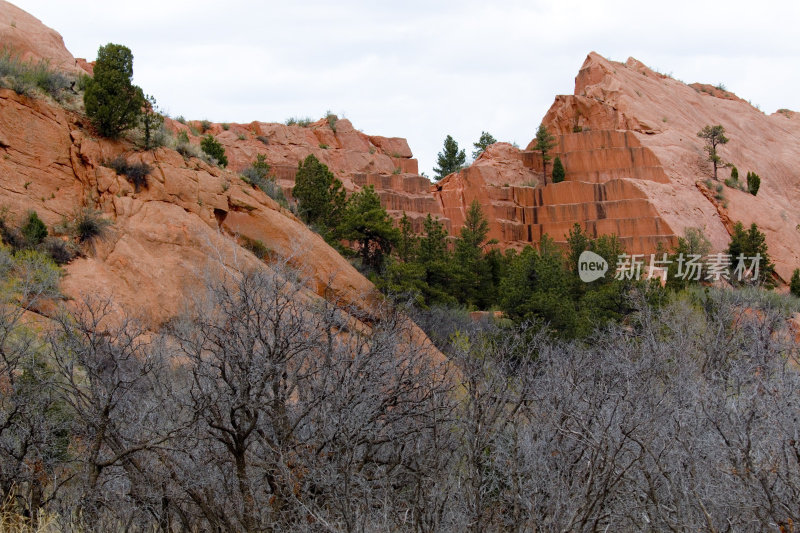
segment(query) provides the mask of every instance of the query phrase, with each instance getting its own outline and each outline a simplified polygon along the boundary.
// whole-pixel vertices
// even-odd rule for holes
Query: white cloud
[[[128,45],[135,54],[135,80],[173,115],[233,122],[282,121],[291,116],[321,116],[327,109],[348,116],[357,128],[371,134],[407,137],[422,169],[430,172],[445,135],[452,134],[468,152],[483,129],[502,139],[527,145],[556,94],[572,93],[574,77],[587,53],[593,50],[619,61],[632,56],[684,81],[720,82],[769,113],[780,107],[800,109],[799,41],[793,36],[795,23],[800,17],[800,3],[765,1],[759,3],[691,1],[657,3],[628,0],[535,2],[517,0],[500,5],[474,1],[438,2],[416,0],[409,2],[354,1],[327,2],[161,1],[126,2],[18,0],[14,2],[60,32],[73,55],[92,58],[100,45],[114,41]]]

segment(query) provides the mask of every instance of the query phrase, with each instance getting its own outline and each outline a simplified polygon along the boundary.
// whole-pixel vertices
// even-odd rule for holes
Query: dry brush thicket
[[[438,338],[449,362],[436,365],[425,348],[409,343],[408,320],[388,308],[359,328],[346,307],[304,297],[291,270],[277,268],[218,279],[157,336],[112,313],[108,302],[86,300],[71,314],[63,313],[40,335],[24,325],[19,290],[30,303],[38,297],[36,281],[19,285],[0,313],[0,488],[6,514],[46,531],[626,531],[748,531],[790,530],[800,514],[800,455],[797,350],[781,310],[744,292],[722,291],[680,297],[657,309],[641,303],[636,319],[600,332],[588,343],[554,341],[538,328],[499,329],[488,324],[435,321],[452,332]]]

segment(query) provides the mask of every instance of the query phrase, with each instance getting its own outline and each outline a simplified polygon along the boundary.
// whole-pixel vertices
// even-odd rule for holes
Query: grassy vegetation
[[[12,89],[19,94],[31,97],[39,93],[46,94],[58,101],[62,101],[67,91],[75,85],[77,79],[71,79],[61,72],[51,69],[46,60],[35,63],[21,60],[15,53],[7,48],[0,50],[0,87]]]

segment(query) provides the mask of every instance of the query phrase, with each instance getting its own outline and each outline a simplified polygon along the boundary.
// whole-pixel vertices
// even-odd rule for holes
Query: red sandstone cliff
[[[119,220],[118,229],[130,216],[132,233],[142,230],[155,215],[150,211],[178,208],[213,232],[244,233],[287,251],[292,240],[320,244],[312,233],[307,239],[301,224],[259,192],[242,185],[236,173],[251,164],[258,154],[264,154],[279,184],[290,193],[298,163],[312,152],[332,170],[350,192],[371,183],[392,215],[408,214],[418,230],[427,213],[439,217],[453,233],[458,231],[470,202],[477,198],[491,222],[491,236],[508,248],[537,242],[545,233],[562,242],[576,221],[591,234],[617,233],[630,253],[652,253],[660,245],[671,246],[686,227],[703,227],[718,251],[727,244],[731,221],[756,222],[764,230],[780,276],[785,280],[800,262],[800,215],[791,207],[797,203],[800,119],[791,111],[767,116],[732,94],[700,83],[690,86],[657,73],[632,58],[624,64],[609,61],[592,52],[576,77],[575,95],[558,96],[543,121],[558,138],[554,154],[560,156],[567,170],[565,183],[553,184],[543,178],[540,154],[501,143],[493,145],[469,167],[434,184],[418,174],[417,163],[405,139],[371,136],[354,129],[349,120],[320,120],[307,126],[254,122],[247,124],[210,124],[210,130],[227,149],[230,173],[194,161],[184,162],[176,153],[162,149],[151,155],[136,154],[158,168],[152,189],[136,194],[100,163],[102,159],[131,149],[88,138],[79,116],[5,92],[3,98],[5,127],[0,130],[0,148],[15,156],[0,162],[0,172],[17,165],[0,202],[13,203],[20,209],[37,208],[50,224],[78,203],[96,202]],[[697,131],[707,124],[722,124],[732,141],[719,150],[724,160],[737,165],[742,176],[750,169],[762,175],[762,187],[757,197],[726,187],[720,202],[701,185],[711,175]],[[75,63],[57,34],[17,8],[0,0],[0,20],[16,20],[16,27],[0,26],[0,36],[31,58],[53,58],[66,68]],[[323,272],[355,272],[328,249],[312,256],[325,257]],[[199,142],[203,124],[197,121],[184,124],[168,119],[170,129],[186,131],[193,143]],[[81,184],[55,181],[42,181],[41,176],[60,172],[77,177]],[[39,133],[19,140],[9,130],[22,127]],[[53,116],[51,124],[29,128],[25,120],[38,121]],[[361,280],[344,283],[364,289],[370,285]],[[11,146],[24,142],[36,144],[37,148]],[[31,180],[31,191],[19,186]],[[23,24],[28,37],[16,32]],[[201,241],[214,242],[210,234]]]
[[[44,99],[31,98],[0,88],[0,206],[7,209],[6,216],[18,220],[31,209],[51,228],[85,207],[97,208],[114,223],[108,237],[97,244],[95,251],[66,265],[62,289],[67,296],[76,297],[86,294],[111,297],[120,308],[140,315],[156,326],[179,312],[189,291],[199,288],[206,273],[219,266],[240,269],[257,264],[257,258],[237,244],[241,236],[262,240],[276,255],[303,269],[307,277],[307,296],[329,294],[368,312],[378,295],[373,286],[319,236],[259,190],[243,183],[237,174],[208,165],[197,159],[186,159],[176,152],[162,147],[152,152],[137,151],[128,141],[116,142],[94,138],[84,116]],[[0,1],[0,37],[5,44],[9,33],[13,34],[14,52],[26,58],[51,60],[50,64],[74,72],[74,60],[58,34],[10,4]],[[131,162],[144,162],[152,166],[148,187],[137,192],[131,184],[102,163],[121,155]],[[2,22],[10,20],[17,22],[14,26]]]
[[[795,113],[783,112],[767,115],[731,93],[699,84],[688,85],[653,71],[631,57],[626,63],[611,62],[592,52],[587,58],[577,76],[574,96],[558,96],[543,121],[551,130],[562,135],[557,150],[566,164],[567,180],[606,179],[624,165],[636,169],[626,178],[636,182],[662,219],[679,235],[687,227],[703,227],[717,249],[723,248],[729,240],[725,222],[741,220],[747,225],[754,222],[766,233],[768,245],[780,277],[787,282],[792,270],[800,264],[800,213],[796,208],[800,195],[800,144],[800,120]],[[763,178],[757,197],[726,186],[723,191],[724,201],[710,201],[696,185],[712,176],[711,164],[706,161],[702,140],[696,134],[704,125],[722,124],[731,142],[720,147],[719,152],[724,161],[736,166],[743,177],[747,171],[754,171]],[[641,145],[637,152],[620,148],[618,143],[608,143],[606,135],[626,135],[628,146]],[[722,168],[719,181],[729,177],[730,171]],[[606,169],[597,178],[590,173],[599,169]],[[583,133],[570,133],[582,127]]]

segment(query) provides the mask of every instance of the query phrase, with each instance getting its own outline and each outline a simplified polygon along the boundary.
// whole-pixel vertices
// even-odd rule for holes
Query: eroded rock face
[[[97,208],[114,223],[108,237],[96,244],[95,249],[67,266],[63,287],[66,294],[77,298],[84,294],[110,298],[125,311],[139,314],[155,327],[176,314],[185,302],[185,295],[200,288],[211,263],[237,269],[256,265],[257,258],[236,244],[239,235],[260,240],[279,257],[307,270],[311,293],[333,295],[366,311],[378,298],[373,286],[333,249],[291,214],[261,192],[243,183],[237,175],[163,148],[152,152],[135,152],[130,144],[93,138],[78,115],[7,90],[0,90],[0,206],[7,207],[9,217],[19,219],[29,210],[35,210],[47,225],[52,227],[85,206]],[[152,167],[147,188],[137,192],[132,184],[102,164],[121,154],[131,162],[145,162]]]
[[[430,192],[431,182],[419,174],[418,164],[405,139],[367,135],[355,129],[347,118],[330,121],[321,119],[306,126],[256,122],[248,124],[205,124],[207,130],[203,131],[203,123],[196,121],[183,124],[170,120],[168,126],[175,131],[185,131],[192,142],[199,143],[202,135],[208,133],[213,134],[225,148],[231,170],[239,172],[251,165],[259,154],[264,155],[273,175],[286,194],[290,196],[299,163],[312,154],[329,167],[350,193],[372,184],[391,216],[399,220],[405,212],[417,230],[421,230],[423,218],[429,213],[438,218],[449,227],[439,204]]]
[[[592,52],[587,58],[576,79],[575,96],[559,96],[543,120],[550,130],[561,135],[556,153],[564,159],[568,179],[586,179],[586,159],[591,157],[596,167],[621,168],[620,143],[609,143],[606,137],[624,135],[630,147],[635,138],[644,151],[638,155],[630,152],[634,175],[626,176],[636,181],[665,222],[679,235],[688,227],[703,227],[717,250],[723,249],[730,240],[726,220],[741,221],[747,226],[754,221],[765,234],[779,276],[787,282],[792,272],[800,263],[800,213],[796,208],[800,195],[800,146],[796,141],[800,132],[800,120],[788,109],[768,116],[728,91],[702,84],[688,85],[655,72],[633,58],[624,63],[611,62]],[[722,124],[731,142],[720,147],[719,152],[723,160],[737,167],[742,178],[749,170],[758,173],[762,180],[757,197],[723,185],[720,200],[709,199],[696,184],[712,177],[712,169],[703,150],[703,141],[696,135],[705,125]],[[730,169],[719,170],[720,183],[711,184],[716,191],[730,174]],[[579,147],[570,139],[577,135],[581,139]],[[653,179],[655,173],[666,178]]]

